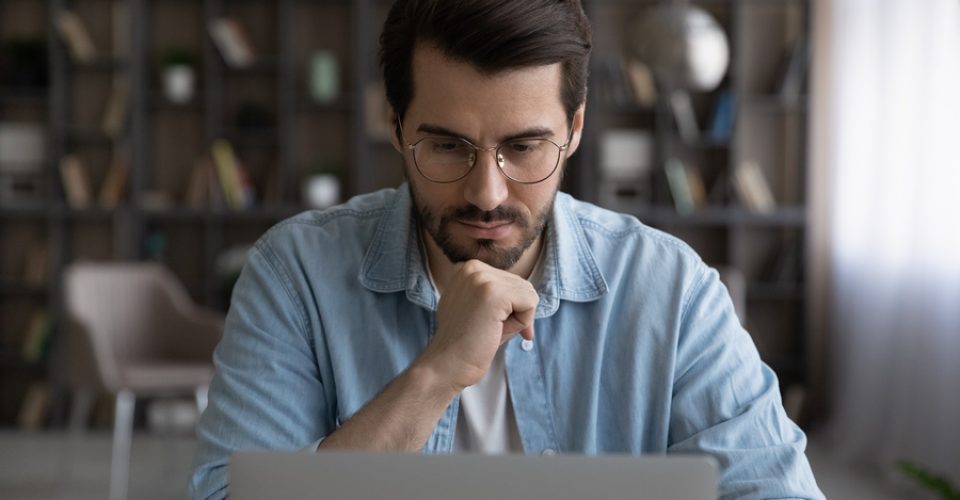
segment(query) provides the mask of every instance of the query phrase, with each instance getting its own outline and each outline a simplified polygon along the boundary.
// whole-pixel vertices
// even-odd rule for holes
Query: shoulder
[[[383,216],[390,211],[397,195],[397,189],[384,189],[379,191],[354,197],[342,204],[323,210],[311,210],[303,212],[280,222],[269,229],[256,243],[256,247],[262,251],[268,249],[274,252],[284,252],[300,250],[320,251],[326,248],[365,247],[373,236]]]
[[[646,225],[632,215],[617,212],[586,202],[578,200],[561,192],[558,196],[558,208],[568,216],[571,222],[580,227],[587,243],[599,261],[614,258],[632,257],[642,262],[665,264],[670,262],[698,267],[703,264],[700,256],[686,243],[680,239],[663,231]]]

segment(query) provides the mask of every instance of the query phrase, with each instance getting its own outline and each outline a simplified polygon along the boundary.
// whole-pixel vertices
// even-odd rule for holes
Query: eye
[[[541,146],[542,141],[519,141],[513,142],[507,144],[508,151],[513,154],[519,154],[523,155],[535,153]]]
[[[452,139],[435,139],[430,142],[430,147],[433,152],[438,153],[445,154],[458,153],[464,151],[466,148],[463,142]]]

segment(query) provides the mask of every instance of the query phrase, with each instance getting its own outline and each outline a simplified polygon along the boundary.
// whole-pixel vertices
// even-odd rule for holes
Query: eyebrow
[[[499,139],[498,143],[519,139],[542,138],[549,137],[555,135],[552,129],[545,127],[531,127],[506,136]],[[473,144],[478,144],[478,141],[465,135],[439,125],[425,123],[418,126],[417,131],[423,133],[430,135],[436,135],[452,137],[463,139]]]

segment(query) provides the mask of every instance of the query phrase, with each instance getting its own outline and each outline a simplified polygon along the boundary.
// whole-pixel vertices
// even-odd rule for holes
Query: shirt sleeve
[[[776,375],[761,359],[749,334],[741,327],[726,289],[719,280],[717,272],[703,266],[698,282],[689,290],[681,315],[670,422],[669,453],[707,453],[717,459],[720,465],[720,499],[823,499],[805,455],[806,439],[804,433],[787,416],[783,408]]]
[[[223,499],[228,495],[228,459],[234,451],[255,449],[296,450],[315,449],[320,439],[330,432],[333,421],[325,398],[314,349],[314,338],[309,329],[303,304],[294,291],[292,281],[269,246],[262,239],[253,249],[234,289],[223,338],[214,353],[215,376],[210,386],[208,404],[198,426],[198,448],[195,456],[193,473],[188,486],[188,497],[194,499]]]

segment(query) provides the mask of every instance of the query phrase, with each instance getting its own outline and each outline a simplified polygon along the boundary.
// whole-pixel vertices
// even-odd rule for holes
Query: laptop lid
[[[364,500],[379,499],[404,500],[499,500],[503,499],[546,500],[622,499],[641,500],[715,500],[717,496],[717,465],[711,457],[687,456],[565,455],[547,456],[502,455],[498,456],[462,454],[456,455],[384,454],[333,451],[314,454],[274,452],[239,452],[230,459],[230,497],[234,500],[287,500],[313,498],[336,500]]]

